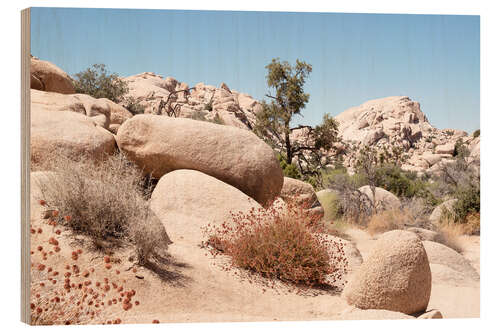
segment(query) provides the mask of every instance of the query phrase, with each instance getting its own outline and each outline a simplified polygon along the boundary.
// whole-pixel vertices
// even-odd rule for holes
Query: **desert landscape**
[[[291,121],[310,100],[303,87],[313,66],[301,60],[291,64],[275,58],[266,68],[270,94],[261,101],[222,82],[218,87],[201,83],[191,86],[177,78],[160,76],[149,71],[124,78],[108,72],[105,65],[95,65],[71,77],[55,64],[31,56],[31,325],[252,321],[471,318],[480,315],[480,130],[470,133],[457,129],[439,129],[430,124],[418,101],[404,95],[364,101],[335,116],[326,114],[319,126],[293,125]]]

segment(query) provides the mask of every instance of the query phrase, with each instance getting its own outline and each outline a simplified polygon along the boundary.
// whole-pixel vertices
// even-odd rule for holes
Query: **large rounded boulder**
[[[176,170],[165,175],[160,179],[151,196],[151,209],[160,219],[174,242],[184,239],[193,243],[198,243],[204,238],[203,231],[208,225],[219,226],[224,222],[231,223],[231,213],[248,213],[253,209],[254,211],[263,209],[258,203],[236,188],[213,177],[194,170]]]
[[[308,213],[319,217],[323,217],[324,213],[323,208],[320,203],[312,185],[297,179],[286,177],[284,178],[283,186],[281,190],[280,196],[285,202],[299,205],[305,209]]]
[[[430,298],[431,288],[431,272],[426,252],[422,243],[414,233],[405,231],[395,230],[383,234],[377,241],[369,255],[351,277],[343,292],[343,296],[349,304],[361,309],[377,309],[393,311],[411,314],[426,310]]]
[[[107,155],[115,152],[116,146],[115,140],[112,134],[108,131],[101,127],[96,125],[90,118],[78,113],[66,111],[55,112],[39,111],[31,112],[31,161],[36,164],[40,163],[49,158],[54,152],[67,154],[68,157],[77,160],[83,155],[88,156],[96,160],[102,159]]]
[[[375,187],[375,198],[371,188],[368,184],[359,188],[359,191],[365,194],[369,198],[372,203],[374,202],[377,210],[387,210],[398,209],[401,207],[401,203],[397,196],[390,192],[384,189],[379,187]]]
[[[74,94],[75,90],[70,76],[57,66],[47,61],[40,60],[32,56],[30,70],[31,82],[30,86],[34,89],[65,94]]]
[[[197,170],[220,180],[237,188],[263,205],[269,205],[279,194],[283,184],[283,173],[273,150],[264,142],[251,132],[229,126],[225,126],[201,121],[152,115],[136,115],[123,123],[117,133],[117,142],[120,149],[128,158],[153,177],[158,178],[169,172],[180,169],[188,169]]]

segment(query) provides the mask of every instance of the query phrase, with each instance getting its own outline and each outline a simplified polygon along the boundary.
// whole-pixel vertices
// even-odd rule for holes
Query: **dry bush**
[[[463,225],[452,223],[441,223],[438,228],[437,231],[438,234],[435,241],[444,245],[451,248],[460,253],[464,250],[459,239],[459,237],[463,235]]]
[[[480,233],[480,214],[479,212],[475,212],[473,213],[469,213],[466,217],[465,222],[463,228],[464,234],[471,235],[479,235]]]
[[[453,219],[449,219],[445,218],[441,220],[437,229],[438,235],[436,241],[453,249],[460,253],[463,251],[463,247],[460,241],[460,237],[464,235],[478,235],[480,232],[480,213],[471,213],[466,216],[464,223],[458,223]]]
[[[364,226],[366,225],[369,219],[375,212],[375,208],[373,203],[367,195],[359,190],[360,185],[364,182],[357,176],[350,176],[346,173],[337,173],[330,175],[327,179],[328,187],[339,193],[339,199],[337,203],[337,213],[342,214],[343,217],[351,223]]]
[[[417,197],[411,198],[401,198],[402,208],[405,213],[406,219],[405,223],[414,227],[418,227],[428,229],[432,229],[429,219],[430,214],[431,214],[435,207],[429,204],[427,200],[423,198]]]
[[[57,223],[70,227],[75,233],[88,235],[97,249],[127,243],[135,244],[139,263],[143,265],[154,251],[163,252],[171,242],[159,220],[149,208],[149,204],[145,199],[149,191],[148,187],[144,185],[141,171],[129,162],[120,154],[109,156],[102,162],[97,162],[88,157],[83,156],[77,161],[69,159],[66,154],[54,151],[44,164],[37,167],[43,170],[53,171],[38,184],[42,194],[40,199],[44,199],[49,207],[59,212]]]
[[[411,223],[411,216],[404,210],[395,209],[393,210],[388,210],[379,212],[376,214],[371,216],[368,222],[367,227],[367,231],[372,235],[398,229],[403,229],[405,225]]]
[[[297,204],[289,203],[285,212],[279,209],[259,210],[254,209],[246,214],[240,212],[232,215],[232,219],[219,227],[209,227],[204,231],[208,236],[208,244],[219,251],[230,256],[232,265],[258,273],[267,278],[276,279],[297,284],[304,284],[309,286],[324,284],[328,275],[329,281],[338,281],[344,273],[346,263],[341,243],[330,241],[320,233],[321,229],[318,219],[307,214],[306,210]],[[330,257],[328,248],[336,248],[338,256]],[[213,250],[214,255],[219,253]]]

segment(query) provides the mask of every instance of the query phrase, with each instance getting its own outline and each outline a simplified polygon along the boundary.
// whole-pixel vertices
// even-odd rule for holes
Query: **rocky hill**
[[[128,96],[136,98],[145,109],[145,113],[156,114],[169,114],[178,117],[212,120],[217,117],[222,120],[223,124],[245,129],[251,129],[255,121],[255,113],[260,109],[260,104],[249,95],[232,90],[223,82],[219,88],[199,83],[192,87],[171,77],[165,77],[149,72],[136,75],[123,78],[129,85],[129,90]]]
[[[430,124],[425,114],[421,111],[419,103],[405,96],[394,96],[368,101],[359,106],[350,108],[335,117],[339,123],[339,133],[342,139],[350,146],[345,163],[348,168],[353,166],[356,151],[363,145],[374,147],[379,150],[392,147],[401,148],[408,158],[403,165],[403,169],[419,172],[428,171],[437,171],[441,166],[452,158],[456,142],[461,138],[471,151],[471,158],[479,164],[479,137],[475,138],[464,131],[452,129],[437,129]]]

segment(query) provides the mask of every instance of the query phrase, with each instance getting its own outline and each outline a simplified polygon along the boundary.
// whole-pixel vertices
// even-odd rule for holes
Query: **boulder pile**
[[[439,171],[441,167],[452,159],[456,143],[460,138],[465,143],[471,152],[471,159],[479,164],[479,137],[475,138],[464,131],[451,129],[438,129],[432,126],[420,108],[420,104],[406,96],[394,96],[369,101],[345,111],[335,117],[339,124],[339,136],[344,140],[343,149],[346,153],[345,166],[352,170],[358,149],[363,145],[367,145],[381,151],[394,148],[401,149],[408,158],[401,167],[409,171],[421,172],[426,171],[435,172]]]

